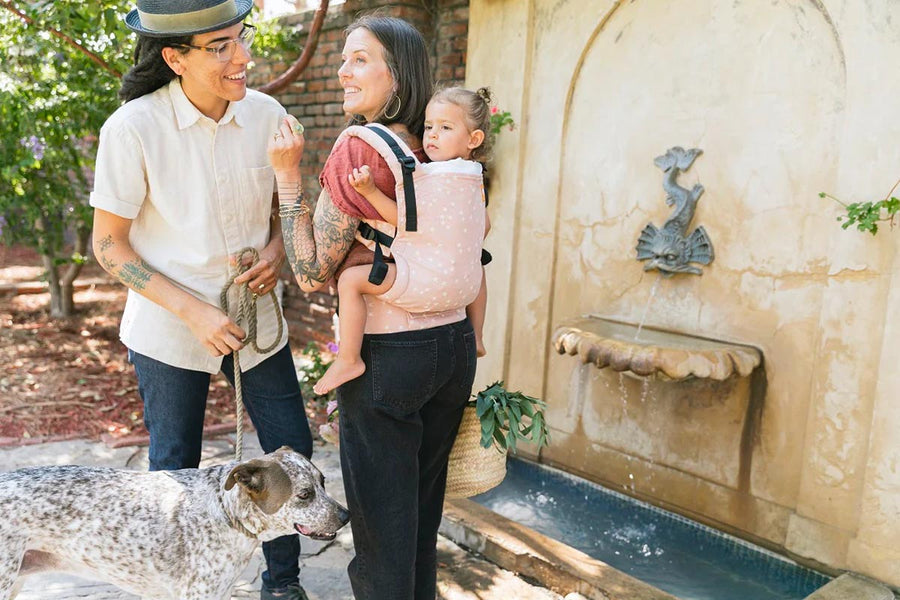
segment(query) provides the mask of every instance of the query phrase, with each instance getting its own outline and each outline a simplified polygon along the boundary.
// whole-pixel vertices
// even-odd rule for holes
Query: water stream
[[[658,274],[656,281],[652,285],[650,293],[645,306],[636,332],[634,338],[636,342],[639,338],[640,334],[645,322],[651,305],[655,297],[657,289],[662,278],[662,274]]]

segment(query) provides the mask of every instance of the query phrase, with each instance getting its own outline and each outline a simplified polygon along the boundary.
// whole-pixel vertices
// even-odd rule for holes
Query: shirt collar
[[[230,101],[225,113],[219,123],[222,125],[226,124],[233,119],[236,125],[243,127],[245,118],[246,104],[247,103],[239,101],[237,102],[231,102]]]
[[[169,84],[169,91],[172,101],[179,130],[185,129],[193,125],[204,116],[190,101],[185,94],[180,83],[180,79],[176,77]],[[243,127],[246,116],[244,102],[230,102],[225,113],[218,124],[225,125],[233,119],[237,125]]]

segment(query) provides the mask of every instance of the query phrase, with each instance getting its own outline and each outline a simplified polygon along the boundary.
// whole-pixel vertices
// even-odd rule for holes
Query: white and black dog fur
[[[148,599],[225,600],[259,543],[296,532],[317,539],[332,539],[349,518],[348,511],[325,493],[323,474],[305,457],[285,447],[257,459],[200,469],[148,472],[74,466],[27,468],[0,474],[0,600],[14,599],[25,576],[42,571],[62,571],[111,583]]]

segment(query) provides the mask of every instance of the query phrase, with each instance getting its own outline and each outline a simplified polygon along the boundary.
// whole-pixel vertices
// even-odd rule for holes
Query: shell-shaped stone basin
[[[590,363],[601,369],[608,367],[618,372],[629,372],[642,377],[657,377],[677,381],[698,378],[723,381],[733,376],[746,377],[762,363],[762,352],[755,347],[644,326],[638,331],[638,325],[593,315],[588,315],[559,324],[551,339],[558,353],[578,356],[584,364]]]

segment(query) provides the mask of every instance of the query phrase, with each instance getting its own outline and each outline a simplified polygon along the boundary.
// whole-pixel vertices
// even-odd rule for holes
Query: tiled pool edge
[[[549,589],[564,595],[575,591],[592,600],[679,600],[670,594],[632,577],[582,552],[504,517],[470,500],[468,499],[446,500],[440,532],[456,543],[477,552],[501,567],[537,581]]]

